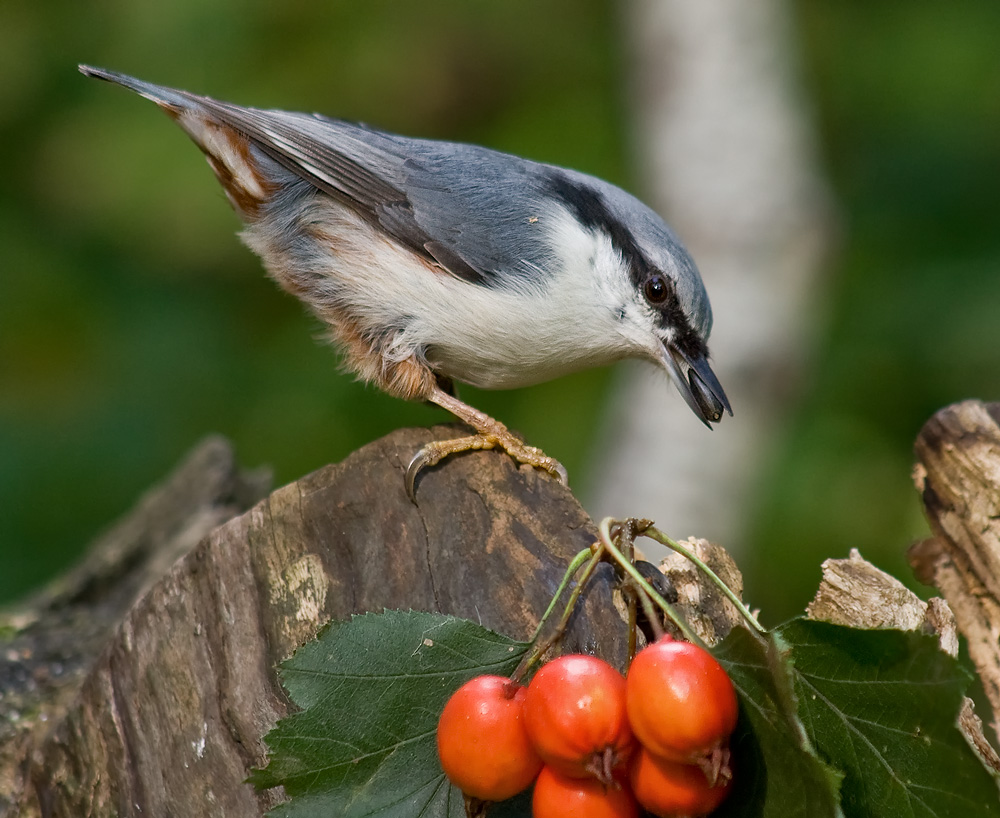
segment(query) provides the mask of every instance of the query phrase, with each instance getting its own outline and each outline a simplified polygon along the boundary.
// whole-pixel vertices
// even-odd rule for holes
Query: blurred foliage
[[[825,312],[817,317],[818,338],[803,402],[764,480],[746,568],[748,586],[771,620],[800,612],[820,579],[819,562],[857,547],[868,558],[913,586],[904,551],[911,541],[930,534],[911,478],[913,441],[926,420],[941,407],[965,399],[1000,400],[1000,53],[1000,4],[967,0],[948,5],[835,3],[828,0],[798,0],[804,82],[817,117],[829,174],[841,207],[840,251],[823,292]]]
[[[272,465],[277,483],[288,482],[399,426],[447,420],[441,411],[395,401],[338,374],[331,351],[315,341],[322,328],[263,277],[257,260],[231,236],[240,226],[197,151],[180,131],[147,102],[76,74],[75,63],[85,62],[246,104],[323,111],[403,133],[475,142],[581,169],[633,188],[634,163],[627,154],[627,50],[611,0],[490,3],[480,0],[427,0],[421,4],[298,0],[282,3],[178,0],[174,3],[5,0],[0,6],[0,554],[0,599],[11,597],[55,573],[204,434],[216,430],[235,440],[242,463]],[[924,420],[943,404],[967,397],[1000,397],[1000,234],[996,185],[1000,172],[1000,62],[995,45],[1000,19],[996,0],[961,0],[946,7],[797,0],[805,85],[844,217],[841,251],[826,287],[806,396],[761,486],[747,567],[750,597],[777,618],[802,606],[819,577],[819,561],[854,547],[905,579],[902,549],[925,529],[909,478],[912,440]],[[580,474],[600,412],[608,373],[599,370],[513,393],[462,393],[479,407],[496,414]]]

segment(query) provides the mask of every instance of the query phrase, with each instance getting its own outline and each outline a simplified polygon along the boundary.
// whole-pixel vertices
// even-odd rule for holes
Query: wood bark
[[[905,630],[917,630],[938,636],[941,650],[953,656],[958,656],[959,647],[956,617],[945,600],[936,597],[924,602],[895,578],[863,559],[857,549],[852,549],[849,559],[828,559],[823,564],[823,577],[817,594],[806,610],[809,618],[855,628],[868,629],[887,628]],[[968,743],[986,767],[1000,775],[1000,757],[984,736],[982,724],[971,699],[966,698],[958,716],[958,727]]]
[[[1000,403],[965,402],[940,410],[921,430],[914,449],[918,460],[914,475],[934,536],[910,548],[910,563],[923,581],[937,587],[954,612],[958,627],[968,641],[969,653],[979,675],[993,711],[993,727],[1000,741]]]
[[[285,798],[280,790],[260,792],[244,782],[251,768],[266,763],[263,736],[291,707],[275,675],[277,665],[330,619],[389,608],[429,610],[458,615],[519,638],[529,638],[573,554],[595,541],[596,529],[566,487],[493,451],[454,456],[420,476],[415,505],[404,494],[403,474],[410,455],[424,443],[455,432],[441,428],[400,431],[263,498],[261,477],[241,473],[226,442],[210,440],[97,545],[80,567],[50,589],[5,614],[0,672],[4,731],[0,736],[0,814],[31,816],[259,816]],[[626,647],[611,566],[604,565],[585,595],[562,649],[595,651],[622,666]]]
[[[414,505],[403,492],[403,472],[412,453],[427,441],[454,433],[442,428],[400,431],[267,496],[267,475],[240,470],[227,442],[210,438],[94,545],[82,563],[35,596],[0,615],[0,816],[261,815],[285,798],[281,789],[259,792],[244,782],[251,768],[266,763],[263,735],[291,708],[275,674],[278,664],[330,619],[390,607],[439,611],[469,618],[519,638],[529,637],[573,554],[595,541],[596,528],[565,487],[495,451],[456,456],[421,476]],[[948,602],[924,602],[856,555],[824,563],[824,579],[809,616],[856,627],[915,628],[939,633],[945,651],[956,651],[955,625],[964,634],[997,716],[1000,705],[1000,604],[995,589],[1000,561],[1000,405],[969,402],[943,410],[926,425],[917,443],[917,479],[936,537],[910,551],[920,577],[937,585]],[[623,606],[611,566],[602,566],[563,645],[563,650],[588,650],[623,665],[626,646],[620,612]],[[681,559],[664,565],[668,594],[705,639],[716,641],[732,627],[732,612]],[[738,592],[742,580],[725,551],[702,540],[689,544]],[[970,706],[962,713],[962,728],[987,764],[1000,768]]]
[[[942,597],[923,601],[895,579],[864,560],[855,549],[847,560],[827,560],[823,565],[823,582],[807,610],[809,617],[858,628],[896,628],[937,633],[943,650],[957,657],[959,632],[966,638],[969,653],[982,682],[993,713],[993,728],[1000,740],[1000,597],[1000,443],[1000,403],[984,404],[978,401],[968,401],[940,410],[925,424],[915,443],[917,462],[913,475],[935,537],[913,545],[907,554],[919,580],[940,590]],[[958,725],[985,765],[1000,773],[1000,757],[985,737],[971,699],[966,699]]]
[[[209,438],[196,448],[160,486],[144,495],[129,514],[99,537],[79,564],[22,604],[0,613],[0,815],[53,814],[53,794],[45,788],[33,794],[31,778],[44,778],[45,749],[57,729],[82,708],[81,691],[98,659],[133,605],[157,582],[172,565],[218,525],[244,511],[266,494],[271,479],[266,473],[239,471],[228,443],[219,438]],[[83,771],[94,760],[85,753],[77,763]]]

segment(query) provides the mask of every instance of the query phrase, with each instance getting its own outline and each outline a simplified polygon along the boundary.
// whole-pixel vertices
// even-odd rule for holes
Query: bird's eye
[[[669,294],[669,288],[667,283],[662,275],[656,274],[647,279],[644,285],[644,294],[647,300],[652,304],[659,304],[666,300]]]

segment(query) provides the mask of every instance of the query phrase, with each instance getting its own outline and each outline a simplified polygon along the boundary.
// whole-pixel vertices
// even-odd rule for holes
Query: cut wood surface
[[[573,555],[596,540],[595,527],[566,487],[493,451],[459,455],[420,475],[415,505],[404,494],[403,474],[410,456],[428,440],[455,435],[451,428],[401,430],[250,505],[263,494],[260,477],[241,475],[226,442],[209,440],[91,551],[80,567],[47,591],[4,615],[6,651],[0,658],[4,716],[1,813],[29,816],[255,816],[285,799],[281,790],[259,792],[244,782],[251,768],[266,763],[263,736],[290,707],[276,676],[277,665],[330,619],[387,608],[418,609],[458,615],[519,638],[529,638]],[[605,564],[589,589],[562,649],[595,651],[624,665],[624,628],[613,600],[613,570]],[[52,654],[57,640],[66,660]]]

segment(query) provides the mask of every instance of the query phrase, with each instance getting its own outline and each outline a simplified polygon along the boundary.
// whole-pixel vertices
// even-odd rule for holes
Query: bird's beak
[[[732,416],[732,410],[723,388],[709,365],[705,355],[701,354],[696,357],[688,355],[672,344],[664,344],[661,360],[682,397],[696,415],[711,429],[711,423],[720,421],[724,411]]]

